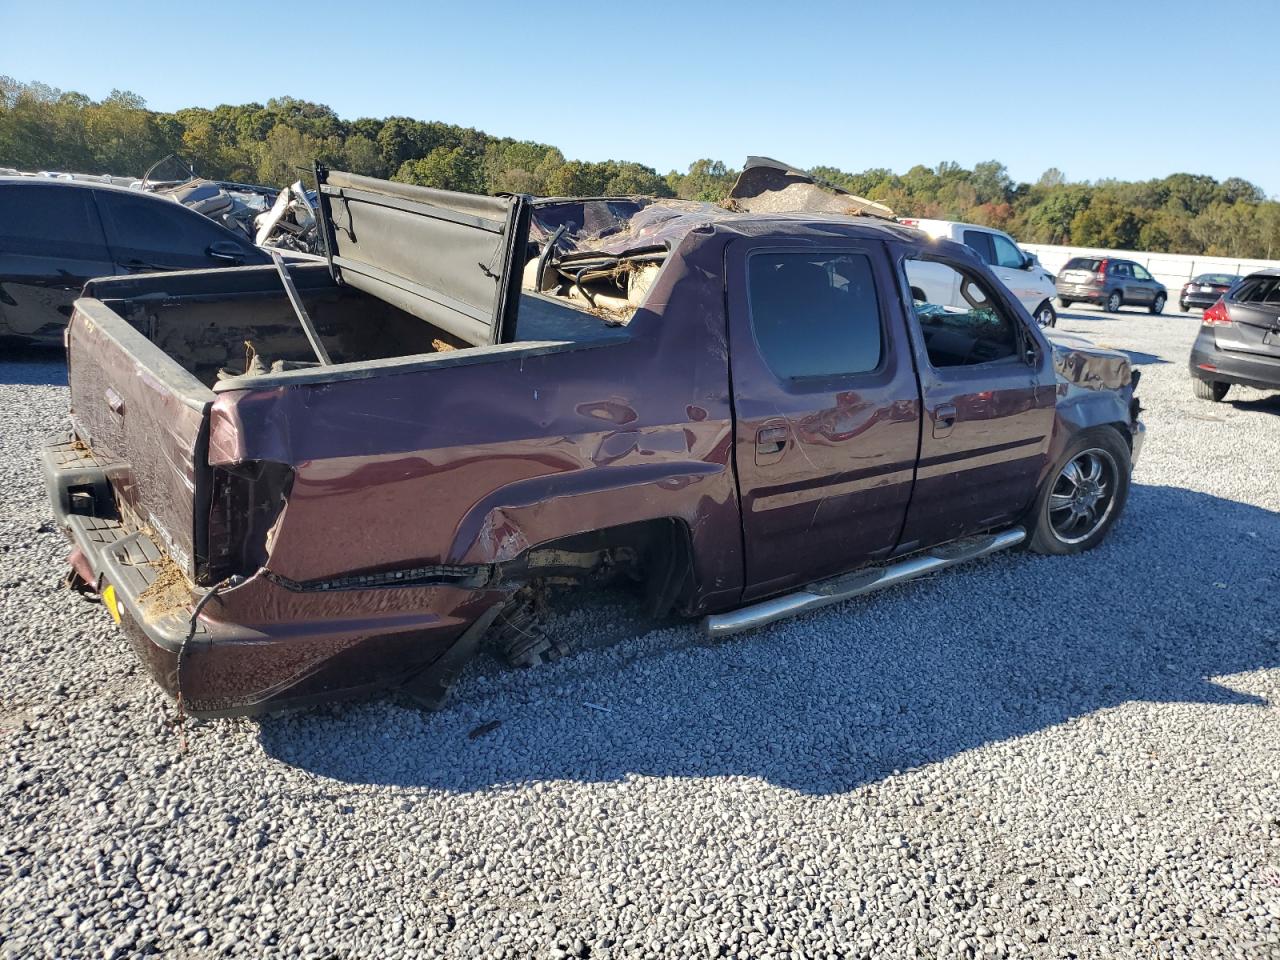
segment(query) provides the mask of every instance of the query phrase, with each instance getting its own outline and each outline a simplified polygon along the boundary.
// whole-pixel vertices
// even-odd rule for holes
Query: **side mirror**
[[[235,242],[227,240],[219,240],[211,244],[205,251],[210,258],[234,265],[242,265],[245,260],[244,250]]]
[[[1040,265],[1038,259],[1034,254],[1026,253],[1024,252],[1025,259],[1023,267],[1024,270],[1030,270]]]

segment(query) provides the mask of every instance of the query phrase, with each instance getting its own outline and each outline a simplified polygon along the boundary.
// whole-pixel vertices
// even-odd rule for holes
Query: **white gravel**
[[[629,635],[618,604],[587,604],[564,621],[585,650],[554,666],[520,674],[488,666],[469,672],[447,712],[427,715],[391,699],[267,719],[187,724],[185,754],[171,706],[139,668],[104,612],[58,589],[66,546],[50,526],[33,449],[60,422],[67,400],[57,359],[0,361],[0,577],[3,777],[0,819],[0,957],[655,957],[1280,957],[1280,397],[1242,390],[1221,406],[1192,399],[1185,364],[1195,319],[1076,311],[1060,326],[1138,355],[1150,435],[1126,515],[1104,547],[1079,559],[1004,555],[719,645],[705,645],[691,626]]]

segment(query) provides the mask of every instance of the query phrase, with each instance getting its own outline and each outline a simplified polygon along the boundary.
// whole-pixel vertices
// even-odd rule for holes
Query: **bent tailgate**
[[[107,470],[118,502],[131,519],[151,530],[186,576],[194,581],[204,525],[196,522],[208,509],[207,422],[212,392],[99,299],[88,296],[77,299],[68,330],[68,371],[73,429]]]

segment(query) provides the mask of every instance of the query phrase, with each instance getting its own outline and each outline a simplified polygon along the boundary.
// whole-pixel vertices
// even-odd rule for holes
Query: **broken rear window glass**
[[[846,375],[872,371],[880,365],[882,342],[879,304],[869,259],[862,254],[819,252],[796,253],[762,252],[748,258],[748,271],[751,323],[763,358],[779,379],[797,379]]]

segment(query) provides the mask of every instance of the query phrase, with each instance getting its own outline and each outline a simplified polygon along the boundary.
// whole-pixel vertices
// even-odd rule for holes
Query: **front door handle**
[[[789,428],[784,424],[771,424],[760,427],[756,435],[755,459],[757,464],[761,464],[775,461],[781,457],[784,452],[789,435]]]
[[[933,424],[932,433],[935,438],[941,438],[947,436],[951,431],[955,424],[957,416],[957,411],[955,406],[951,404],[940,404],[933,410]]]

